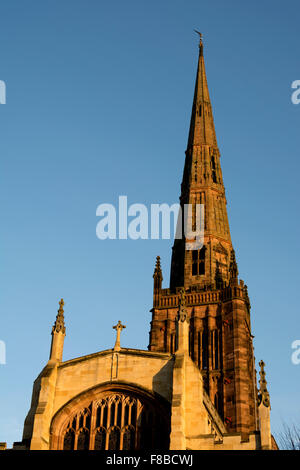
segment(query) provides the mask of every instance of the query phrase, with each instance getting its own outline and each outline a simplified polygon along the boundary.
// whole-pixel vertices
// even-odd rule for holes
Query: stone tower
[[[229,432],[239,432],[246,436],[250,433],[258,429],[258,413],[256,380],[250,320],[250,304],[246,286],[243,281],[238,279],[238,269],[230,234],[226,205],[226,200],[212,110],[206,77],[202,38],[200,37],[198,65],[188,141],[181,190],[180,205],[189,204],[194,208],[196,204],[204,204],[204,246],[198,250],[187,250],[185,236],[174,241],[171,266],[170,288],[162,289],[162,274],[159,256],[157,260],[154,275],[154,291],[149,351],[174,353],[175,349],[176,323],[181,288],[185,288],[186,298],[186,310],[189,320],[189,354],[202,373],[206,390],[225,424]]]

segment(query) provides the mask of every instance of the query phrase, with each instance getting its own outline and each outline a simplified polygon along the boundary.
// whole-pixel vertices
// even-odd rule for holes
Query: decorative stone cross
[[[127,326],[123,325],[122,324],[120,320],[119,320],[117,324],[118,325],[113,326],[113,329],[115,329],[117,333],[116,337],[116,341],[114,346],[114,350],[120,350],[120,337],[121,331]]]

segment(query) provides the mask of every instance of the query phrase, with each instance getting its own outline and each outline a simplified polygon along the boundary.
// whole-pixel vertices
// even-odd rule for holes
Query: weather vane
[[[194,29],[194,31],[198,34],[200,39],[200,43],[198,44],[202,45],[203,34],[197,30]]]
[[[200,39],[201,41],[203,37],[203,34],[197,30],[194,29],[195,32],[199,35]]]

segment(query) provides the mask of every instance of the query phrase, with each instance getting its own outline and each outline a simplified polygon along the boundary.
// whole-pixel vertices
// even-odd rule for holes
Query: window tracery
[[[62,429],[59,440],[59,447],[65,450],[129,450],[159,448],[168,448],[168,425],[154,404],[133,395],[127,394],[123,392],[115,392],[99,398],[90,402],[89,406],[76,411],[72,415]]]

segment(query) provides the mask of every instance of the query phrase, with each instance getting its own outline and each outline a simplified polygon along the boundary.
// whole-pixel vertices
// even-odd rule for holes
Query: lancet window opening
[[[211,159],[211,163],[212,175],[212,179],[214,183],[217,183],[216,170],[216,165],[215,158],[212,154]]]
[[[206,249],[204,245],[200,250],[192,250],[192,275],[204,275],[205,273],[205,253]]]

